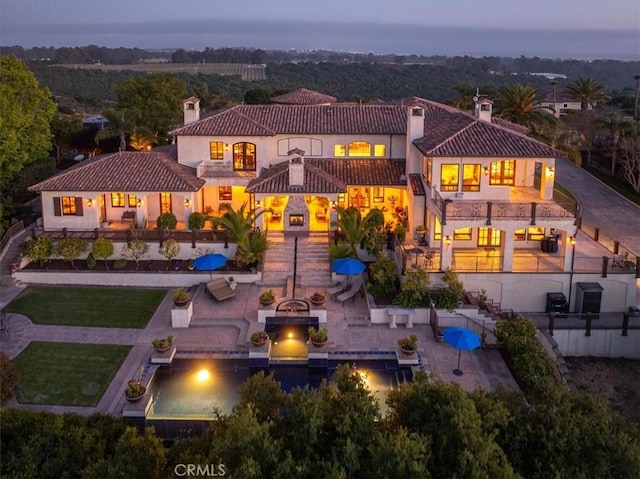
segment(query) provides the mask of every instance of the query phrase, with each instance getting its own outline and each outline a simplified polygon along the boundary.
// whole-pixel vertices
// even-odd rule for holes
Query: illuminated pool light
[[[209,371],[205,369],[202,369],[198,371],[196,375],[196,379],[200,382],[204,382],[209,380],[211,376]]]

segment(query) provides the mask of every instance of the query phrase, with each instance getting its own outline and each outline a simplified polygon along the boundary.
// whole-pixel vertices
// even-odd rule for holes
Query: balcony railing
[[[480,202],[458,201],[447,199],[442,202],[442,223],[446,224],[447,219],[486,219],[486,224],[490,226],[493,219],[530,219],[532,225],[536,224],[536,219],[558,219],[575,218],[578,210],[576,205],[568,205],[553,203],[538,203],[534,202],[526,203],[500,202]]]

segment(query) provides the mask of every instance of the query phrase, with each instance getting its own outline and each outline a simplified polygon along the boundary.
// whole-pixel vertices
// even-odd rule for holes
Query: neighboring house
[[[558,117],[567,115],[571,111],[581,111],[581,102],[577,101],[561,91],[551,92],[542,99],[538,105],[547,108],[551,113],[555,112],[555,116]]]
[[[146,152],[122,152],[97,157],[29,188],[42,193],[44,229],[89,229],[121,225],[125,211],[141,225],[153,227],[160,212],[173,212],[183,228],[193,210],[216,216],[224,213],[224,203],[266,210],[255,222],[265,232],[328,232],[336,218],[335,206],[359,208],[364,213],[379,207],[388,222],[405,224],[412,233],[417,227],[436,254],[428,266],[436,272],[450,268],[461,273],[467,290],[487,289],[489,297],[502,301],[503,306],[524,311],[544,310],[546,292],[562,291],[570,295],[574,252],[571,239],[576,234],[579,211],[576,204],[558,204],[553,199],[555,160],[560,152],[525,135],[521,127],[492,117],[492,102],[479,98],[474,116],[452,107],[415,97],[396,102],[365,104],[339,103],[332,97],[304,89],[274,98],[271,105],[238,105],[201,118],[198,98],[192,97],[184,101],[184,125],[170,132],[176,144]],[[627,284],[620,285],[612,301],[627,301]]]

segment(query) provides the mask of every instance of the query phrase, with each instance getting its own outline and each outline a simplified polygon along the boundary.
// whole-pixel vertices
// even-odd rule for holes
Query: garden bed
[[[184,260],[172,260],[171,264],[166,260],[147,260],[141,261],[138,266],[134,261],[125,261],[124,266],[117,269],[113,267],[117,260],[107,260],[108,269],[105,268],[105,264],[103,260],[97,260],[97,266],[92,269],[88,268],[85,260],[75,260],[72,266],[70,262],[60,259],[55,259],[45,262],[42,266],[37,262],[32,262],[21,269],[28,271],[40,270],[49,271],[91,271],[97,273],[107,271],[111,272],[118,271],[154,271],[158,272],[167,271],[190,271],[188,267],[188,261]],[[224,272],[235,273],[251,272],[251,268],[247,265],[239,265],[234,261],[228,261],[226,265],[215,270],[216,273]]]

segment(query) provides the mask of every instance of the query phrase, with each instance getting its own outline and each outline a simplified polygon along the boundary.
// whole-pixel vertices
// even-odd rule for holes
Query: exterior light
[[[184,205],[187,209],[190,205],[190,201],[189,199],[185,199],[184,201]]]
[[[445,243],[448,247],[449,246],[452,244],[452,240],[450,236],[448,234],[445,238]]]
[[[553,177],[555,172],[555,168],[553,167],[549,167],[549,176]]]
[[[569,243],[571,246],[575,246],[576,244],[576,238],[573,236],[572,235],[569,239]]]
[[[489,168],[485,166],[484,168],[484,172],[485,176],[488,176],[489,174]]]
[[[210,376],[210,375],[209,371],[205,369],[201,369],[201,370],[197,372],[196,377],[199,382],[204,382],[209,380]]]
[[[230,149],[230,145],[227,143],[225,143],[224,146],[224,151],[229,151]]]
[[[88,207],[92,207],[93,205],[93,199],[88,199],[87,201],[87,205]]]
[[[261,208],[262,204],[261,200],[257,199],[255,202],[256,209],[257,208]]]
[[[143,204],[143,200],[142,199],[138,199],[137,201],[137,205],[138,209],[140,206],[141,208]]]
[[[336,208],[337,204],[335,200],[332,200],[331,202],[331,206],[332,208]]]

